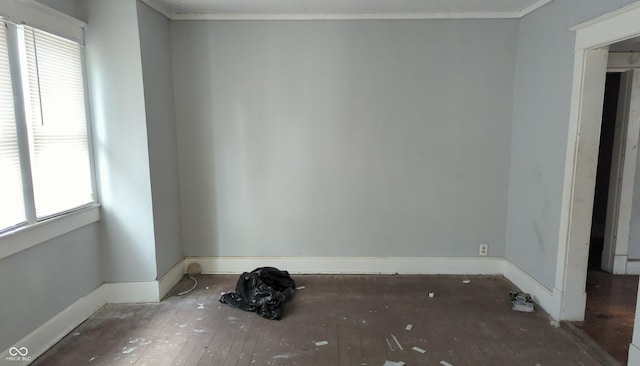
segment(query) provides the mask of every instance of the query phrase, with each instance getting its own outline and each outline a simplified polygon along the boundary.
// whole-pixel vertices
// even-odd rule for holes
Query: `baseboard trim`
[[[185,259],[186,258],[182,258],[166,273],[158,280],[159,299],[163,299],[169,292],[182,278],[186,272]]]
[[[133,303],[160,302],[158,281],[149,281],[147,282],[137,282],[115,283],[109,283],[103,284],[107,292],[107,303]]]
[[[626,271],[625,271],[627,275],[640,275],[640,261],[636,260],[628,260],[626,263]]]
[[[293,274],[417,274],[425,275],[434,274],[485,275],[502,275],[523,291],[530,293],[536,302],[551,316],[556,320],[561,319],[561,298],[560,293],[557,289],[550,290],[521,269],[505,258],[453,257],[302,257],[185,257],[184,266],[196,262],[200,264],[203,274],[238,274],[258,267],[271,266],[286,270]]]
[[[26,347],[28,351],[25,362],[21,361],[23,356],[19,354],[13,357],[20,357],[20,365],[33,361],[103,306],[109,303],[134,303],[157,302],[162,298],[177,284],[184,274],[183,258],[161,278],[157,281],[122,283],[105,283],[75,302],[14,344],[18,348]],[[18,363],[12,360],[8,349],[0,353],[0,365],[4,365],[5,361],[13,365]]]
[[[252,270],[256,268],[268,266],[280,268],[294,274],[429,274],[494,275],[501,274],[502,258],[483,258],[451,257],[447,258],[431,257],[185,257],[184,266],[196,262],[200,264],[203,274],[237,274]]]
[[[106,283],[78,300],[13,345],[18,348],[25,347],[29,350],[28,357],[34,360],[107,303],[127,303],[158,302],[180,281],[190,263],[198,262],[202,268],[202,274],[237,274],[264,266],[271,266],[286,270],[293,274],[409,274],[502,275],[523,291],[529,292],[537,303],[555,319],[560,319],[559,292],[549,290],[511,262],[502,258],[477,258],[471,257],[447,258],[425,257],[187,257],[182,259],[157,281],[122,283]],[[10,357],[8,349],[0,354],[0,364]],[[640,358],[640,349],[631,350]]]
[[[107,303],[134,303],[159,302],[180,280],[183,276],[185,272],[184,258],[177,263],[159,279],[155,281],[139,282],[108,283],[104,284],[107,292]]]
[[[14,344],[18,348],[26,347],[28,353],[23,357],[27,357],[26,363],[34,360],[51,347],[103,306],[106,304],[108,295],[107,289],[103,284],[101,286],[79,299],[62,311]],[[25,364],[25,362],[19,363],[10,360],[9,348],[0,354],[0,364],[8,363],[13,364]]]
[[[550,316],[557,320],[561,319],[560,293],[557,289],[550,290],[532,277],[520,268],[507,259],[503,259],[503,267],[501,271],[504,277],[510,281],[522,291],[530,294],[536,303],[540,305]]]

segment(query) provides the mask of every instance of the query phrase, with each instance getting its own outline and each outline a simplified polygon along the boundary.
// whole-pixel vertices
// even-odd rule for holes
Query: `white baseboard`
[[[105,283],[85,296],[79,299],[13,345],[19,349],[25,346],[28,352],[24,357],[28,358],[23,362],[20,353],[12,357],[20,357],[20,362],[12,361],[8,349],[0,353],[0,365],[21,365],[33,361],[104,305],[108,303],[128,303],[157,302],[168,293],[173,286],[181,279],[184,273],[183,258],[158,281],[122,283]]]
[[[186,257],[184,263],[185,267],[194,262],[200,263],[203,274],[237,274],[250,271],[256,268],[268,266],[276,267],[294,274],[424,274],[496,275],[501,273],[503,259],[487,257],[483,258],[453,257],[444,258],[434,257]]]
[[[626,271],[625,271],[627,275],[640,275],[640,261],[635,260],[631,260],[626,262]]]
[[[185,272],[184,258],[177,263],[165,274],[158,281],[138,282],[110,283],[103,284],[107,290],[107,303],[132,303],[159,302],[180,280],[183,276]]]
[[[556,320],[561,318],[560,293],[556,289],[550,290],[507,259],[503,259],[503,263],[502,274],[522,291],[530,294],[536,303],[537,303]]]
[[[427,275],[431,274],[490,275],[502,275],[513,283],[524,292],[530,293],[536,302],[555,319],[561,319],[560,292],[556,289],[550,290],[507,259],[486,257],[446,257],[442,258],[434,257],[187,257],[184,261],[184,267],[195,262],[200,264],[203,274],[237,274],[265,266],[270,266],[285,270],[293,274],[416,274]]]
[[[159,295],[159,299],[164,298],[168,293],[182,278],[186,272],[185,260],[186,259],[182,258],[166,273],[158,280]]]
[[[13,355],[9,354],[10,349],[6,350],[0,354],[0,365],[8,364],[13,365],[22,365],[34,360],[84,321],[107,302],[107,289],[102,285],[87,295],[78,300],[14,344],[15,347],[21,349],[25,346],[28,353],[23,357],[29,358],[23,362],[17,362],[7,359],[13,356],[22,358],[21,354]]]
[[[613,274],[626,274],[627,268],[627,255],[615,255],[614,257],[613,270]]]
[[[559,297],[557,291],[551,291],[506,259],[489,257],[480,258],[389,257],[188,257],[181,260],[157,281],[122,283],[106,283],[78,300],[19,341],[13,345],[19,348],[24,347],[28,349],[28,357],[34,360],[105,304],[112,303],[158,302],[182,278],[189,263],[198,262],[202,268],[202,274],[238,274],[258,267],[271,266],[286,270],[294,274],[435,274],[482,275],[503,275],[522,290],[531,294],[540,306],[558,320],[560,312]],[[0,366],[6,361],[12,365],[17,364],[7,359],[10,350],[6,350],[0,354]],[[637,356],[640,360],[640,350],[636,349]]]

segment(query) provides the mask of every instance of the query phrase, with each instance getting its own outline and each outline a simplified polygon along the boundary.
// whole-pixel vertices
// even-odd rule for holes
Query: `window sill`
[[[4,258],[44,242],[82,227],[98,221],[100,219],[99,204],[94,204],[78,210],[28,226],[22,227],[10,232],[4,234],[0,236],[0,259]]]

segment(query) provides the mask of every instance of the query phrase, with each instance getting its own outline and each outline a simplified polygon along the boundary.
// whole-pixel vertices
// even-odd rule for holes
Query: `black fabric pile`
[[[273,267],[261,267],[249,272],[245,272],[240,276],[236,285],[236,292],[222,295],[219,301],[241,310],[255,312],[264,318],[277,320],[281,319],[284,309],[285,302],[289,300],[293,295],[296,287],[294,281],[287,271],[282,271]]]

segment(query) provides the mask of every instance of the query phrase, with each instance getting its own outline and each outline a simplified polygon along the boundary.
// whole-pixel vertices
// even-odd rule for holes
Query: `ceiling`
[[[147,4],[158,10],[171,19],[423,19],[446,18],[520,18],[553,0],[142,0]]]

